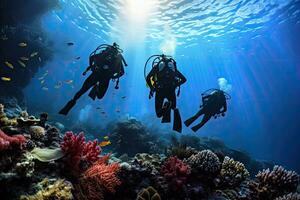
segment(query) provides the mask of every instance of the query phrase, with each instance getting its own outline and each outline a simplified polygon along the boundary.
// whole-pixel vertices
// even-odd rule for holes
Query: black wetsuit
[[[193,116],[187,120],[185,121],[185,125],[188,126],[194,122],[196,120],[202,115],[204,114],[204,116],[200,123],[193,127],[192,126],[192,130],[196,132],[198,130],[206,124],[210,119],[212,117],[222,113],[222,114],[226,112],[227,110],[227,104],[225,95],[223,91],[219,90],[215,90],[210,94],[202,97],[203,105],[202,105],[200,110]]]

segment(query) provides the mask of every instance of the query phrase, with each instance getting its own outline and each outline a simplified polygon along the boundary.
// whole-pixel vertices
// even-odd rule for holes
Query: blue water
[[[159,126],[164,130],[171,130],[171,126],[160,124],[154,113],[154,100],[148,100],[149,90],[146,86],[143,73],[145,60],[152,54],[165,53],[174,56],[178,64],[179,70],[189,79],[182,87],[178,104],[183,119],[190,117],[200,106],[200,94],[207,89],[220,87],[218,80],[222,80],[231,96],[226,117],[210,121],[197,134],[201,136],[215,136],[221,138],[231,147],[245,150],[258,159],[271,160],[300,172],[300,158],[298,154],[300,143],[300,100],[300,0],[246,0],[242,1],[228,0],[182,0],[178,1],[162,0],[61,0],[59,8],[42,17],[42,25],[54,47],[54,55],[52,60],[40,70],[26,89],[26,96],[28,107],[46,110],[55,118],[58,111],[78,90],[85,79],[81,74],[88,65],[88,56],[99,44],[117,42],[124,51],[124,55],[129,65],[126,69],[126,75],[120,80],[120,90],[114,90],[114,84],[111,84],[108,92],[103,100],[93,102],[86,95],[81,98],[76,106],[71,112],[68,119],[91,125],[95,124],[103,126],[110,121],[130,116],[138,118],[150,126]],[[63,83],[62,87],[55,88],[59,81],[73,80],[72,84]],[[38,79],[48,72],[43,83]],[[75,46],[67,46],[66,42],[74,42]],[[104,116],[96,107],[108,113]],[[190,129],[184,128],[184,133],[191,133]],[[75,60],[79,55],[81,60]]]

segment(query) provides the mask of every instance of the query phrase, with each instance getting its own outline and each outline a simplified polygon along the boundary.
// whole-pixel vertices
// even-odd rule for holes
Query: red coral
[[[79,172],[80,170],[80,164],[83,163],[87,164],[89,166],[95,162],[99,159],[99,154],[101,153],[101,149],[98,145],[98,144],[97,140],[86,142],[85,141],[84,133],[82,133],[82,132],[77,135],[73,134],[73,132],[66,132],[66,133],[61,144],[61,147],[63,151],[67,154],[67,158],[68,164],[74,172]]]
[[[80,179],[80,183],[77,187],[78,192],[76,196],[77,196],[77,199],[85,199],[100,200],[104,199],[104,194],[106,191],[111,193],[115,193],[115,187],[121,184],[121,183],[116,174],[120,169],[120,167],[118,163],[116,163],[108,164],[109,155],[105,155],[107,156],[102,157],[87,170],[85,171],[84,176]]]
[[[161,173],[165,178],[169,185],[170,189],[174,190],[178,190],[182,188],[184,185],[187,179],[187,178],[191,172],[191,170],[189,166],[175,156],[176,157],[170,157],[164,164],[161,168]]]
[[[23,145],[26,141],[25,137],[22,135],[18,135],[10,136],[6,135],[0,128],[0,150],[5,150],[11,148],[9,147],[17,146],[21,149],[22,147],[22,143]]]

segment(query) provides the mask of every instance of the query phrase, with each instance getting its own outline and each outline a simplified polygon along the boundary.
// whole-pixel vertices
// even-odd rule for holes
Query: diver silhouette
[[[110,80],[116,80],[116,84],[115,89],[119,89],[119,78],[124,75],[124,66],[122,65],[128,66],[123,56],[122,55],[122,51],[116,43],[113,43],[113,45],[109,45],[105,44],[98,46],[96,50],[91,53],[89,59],[89,65],[83,73],[84,77],[90,69],[92,72],[84,82],[81,88],[75,95],[72,100],[67,103],[64,108],[59,111],[59,114],[67,115],[71,109],[75,106],[77,100],[85,93],[92,88],[89,95],[94,101],[97,98],[101,100],[104,96],[109,86]]]
[[[182,131],[182,124],[179,110],[176,105],[176,88],[179,88],[177,95],[178,97],[180,92],[180,86],[186,82],[186,78],[178,71],[176,62],[172,57],[164,55],[154,55],[150,57],[147,61],[145,65],[145,71],[144,71],[147,84],[150,89],[149,99],[151,99],[155,92],[155,108],[156,114],[158,118],[162,118],[162,123],[167,123],[171,122],[171,110],[174,110],[174,115],[173,130],[180,132]],[[146,70],[148,62],[153,59],[151,70],[146,77]]]
[[[192,128],[193,131],[196,132],[208,122],[213,115],[216,119],[219,115],[225,116],[225,112],[227,111],[227,104],[226,100],[231,98],[228,94],[221,90],[217,89],[212,89],[208,90],[202,94],[202,99],[203,105],[200,106],[201,109],[193,116],[184,122],[187,127],[189,126],[195,121],[202,115],[204,115],[204,116],[201,122]]]

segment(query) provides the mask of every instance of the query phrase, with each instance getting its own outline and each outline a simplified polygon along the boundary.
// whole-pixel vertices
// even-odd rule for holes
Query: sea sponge
[[[30,134],[33,139],[37,139],[38,140],[44,137],[46,132],[44,128],[40,126],[30,126],[29,129]]]
[[[219,159],[216,154],[209,150],[203,150],[194,155],[190,156],[186,161],[191,167],[192,169],[198,171],[196,172],[204,173],[208,175],[211,174],[215,174],[219,172],[221,167],[221,163],[220,163]]]
[[[292,193],[288,194],[284,196],[276,198],[275,200],[300,200],[300,194],[298,193]]]
[[[48,148],[39,148],[35,147],[31,152],[31,153],[33,157],[34,158],[42,162],[49,162],[57,160],[61,158],[65,155],[61,148],[50,149]]]
[[[0,127],[9,126],[16,126],[18,124],[16,119],[12,118],[14,119],[9,119],[6,114],[4,110],[4,105],[2,104],[0,104]]]
[[[161,200],[161,198],[157,191],[151,186],[147,187],[149,188],[143,188],[138,194],[136,200]]]
[[[62,179],[57,180],[53,183],[49,183],[52,182],[48,179],[44,179],[43,181],[38,184],[41,185],[41,188],[36,194],[32,195],[22,195],[20,198],[20,200],[55,200],[53,199],[60,200],[72,200],[73,198],[72,192],[71,192],[73,187],[71,183],[66,181]]]
[[[299,176],[297,173],[293,171],[289,171],[285,169],[281,166],[275,165],[272,171],[270,169],[266,169],[262,171],[259,172],[256,176],[256,180],[249,183],[252,195],[252,199],[257,199],[272,200],[278,197],[291,193],[296,192],[298,184],[299,184]]]
[[[221,170],[220,174],[223,182],[225,185],[234,186],[232,187],[238,186],[245,180],[250,176],[250,175],[248,171],[245,167],[244,164],[234,160],[226,156],[223,161]]]
[[[28,152],[24,154],[23,157],[20,162],[17,163],[15,168],[18,175],[22,177],[32,177],[33,173],[34,175],[34,170],[35,164],[33,160],[34,158],[31,153]]]

